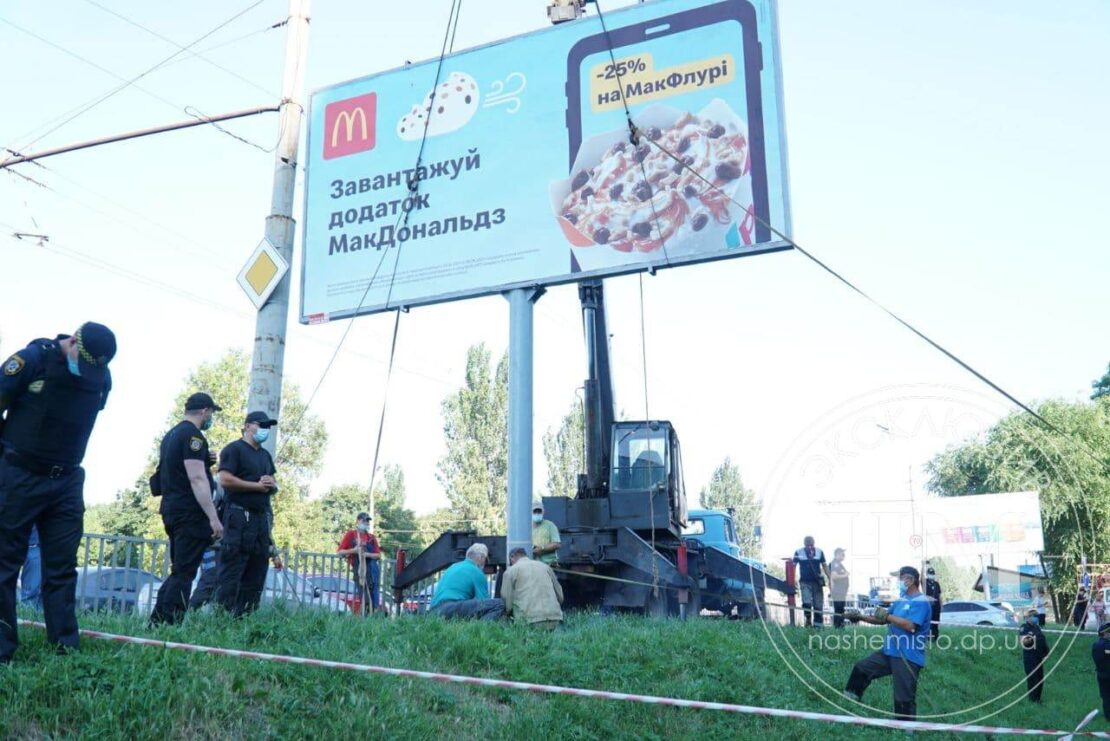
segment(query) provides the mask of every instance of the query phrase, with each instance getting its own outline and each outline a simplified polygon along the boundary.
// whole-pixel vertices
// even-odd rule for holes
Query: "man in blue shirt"
[[[848,615],[850,620],[888,626],[888,632],[882,649],[856,663],[849,678],[844,694],[849,699],[861,702],[864,691],[874,679],[893,674],[894,709],[895,719],[910,720],[916,719],[916,691],[919,673],[925,664],[925,649],[932,611],[930,601],[920,590],[920,573],[911,566],[904,566],[897,572],[903,594],[887,611],[879,607],[873,616],[864,616],[854,611]]]
[[[430,611],[445,618],[478,618],[484,620],[496,620],[504,614],[505,608],[504,601],[500,599],[490,599],[484,568],[488,558],[488,549],[483,543],[475,543],[468,548],[464,560],[449,567],[444,573],[436,587],[430,606]]]

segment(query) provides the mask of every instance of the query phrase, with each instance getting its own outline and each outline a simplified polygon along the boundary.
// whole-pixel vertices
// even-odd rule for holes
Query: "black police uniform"
[[[1019,630],[1019,644],[1022,649],[1023,664],[1027,680],[1027,693],[1030,700],[1034,702],[1040,702],[1044,683],[1044,665],[1049,653],[1049,647],[1046,638],[1038,625],[1026,621]],[[1023,644],[1027,636],[1033,636],[1033,648],[1028,648]]]
[[[112,385],[106,366],[110,358],[102,358],[102,371],[94,377],[73,375],[58,341],[69,338],[62,334],[53,340],[38,339],[5,361],[0,372],[0,404],[8,405],[0,445],[0,662],[9,661],[17,648],[15,583],[26,556],[32,527],[38,525],[43,581],[43,601],[48,641],[60,647],[76,648],[79,644],[75,602],[77,553],[83,531],[83,486],[86,472],[80,466],[98,414],[105,406]]]
[[[940,620],[942,601],[942,592],[940,584],[935,578],[927,576],[925,584],[925,594],[930,599],[932,611],[930,626],[930,635],[929,640],[934,641],[939,637]]]
[[[224,531],[219,558],[216,599],[227,610],[237,616],[255,609],[259,604],[267,573],[272,541],[271,533],[273,516],[270,500],[273,492],[248,492],[225,489],[226,507],[223,521]],[[262,477],[275,475],[276,469],[270,453],[262,447],[255,448],[241,438],[221,449],[219,471],[227,471],[241,480],[257,483]]]
[[[192,585],[205,550],[212,545],[213,538],[212,529],[207,516],[196,499],[185,466],[185,460],[195,460],[207,465],[209,454],[207,441],[201,430],[189,420],[183,420],[168,432],[161,443],[159,464],[161,491],[160,511],[170,544],[171,572],[160,588],[151,617],[152,624],[176,622],[182,617],[189,603]],[[214,481],[208,472],[209,486],[214,488]]]
[[[1092,647],[1092,658],[1095,665],[1100,694],[1103,704],[1103,712],[1105,720],[1110,720],[1110,632],[1104,630],[1102,635],[1095,641]]]

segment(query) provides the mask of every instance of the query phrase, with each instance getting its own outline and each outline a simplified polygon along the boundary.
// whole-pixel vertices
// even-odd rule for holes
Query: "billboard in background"
[[[786,234],[790,229],[774,0],[659,0],[605,14],[605,29],[596,15],[483,47],[318,90],[312,96],[309,115],[303,233],[301,322],[313,323],[383,310],[489,294],[513,288],[552,284],[784,249],[767,224]],[[640,133],[633,142],[628,117]]]

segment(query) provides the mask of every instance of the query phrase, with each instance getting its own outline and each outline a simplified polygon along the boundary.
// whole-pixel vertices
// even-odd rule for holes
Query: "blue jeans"
[[[20,601],[37,609],[42,610],[42,596],[41,592],[42,580],[42,572],[38,530],[37,526],[32,528],[28,547],[27,556],[20,575]]]

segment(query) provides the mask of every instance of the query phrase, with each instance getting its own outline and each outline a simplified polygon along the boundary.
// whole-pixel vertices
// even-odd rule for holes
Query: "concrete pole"
[[[292,217],[301,119],[304,110],[303,93],[311,0],[289,0],[285,62],[279,113],[280,140],[276,149],[271,212],[266,219],[265,236],[291,266],[296,221]],[[263,411],[276,418],[280,411],[284,353],[289,305],[291,271],[281,281],[270,298],[257,314],[248,403],[248,411]],[[273,455],[281,428],[277,427],[264,445]]]
[[[532,544],[530,515],[532,498],[533,474],[532,462],[533,452],[533,304],[542,294],[542,289],[515,289],[505,293],[510,305],[508,442],[508,472],[506,562],[509,554],[515,547],[523,547],[530,553]]]

